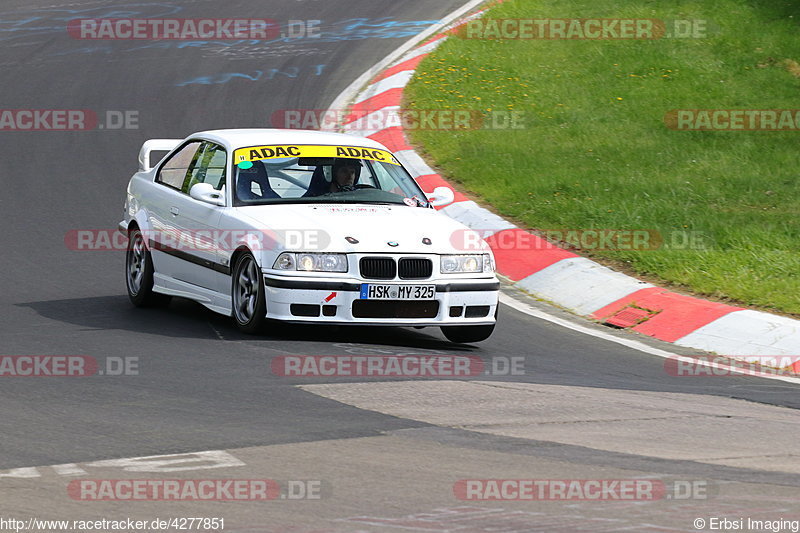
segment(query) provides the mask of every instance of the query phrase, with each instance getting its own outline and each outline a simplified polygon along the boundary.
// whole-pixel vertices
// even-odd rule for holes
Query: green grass
[[[704,39],[612,40],[474,40],[451,38],[422,63],[406,92],[406,107],[413,109],[513,110],[523,113],[525,129],[507,130],[411,131],[412,140],[448,178],[524,227],[544,229],[571,228],[650,229],[666,235],[685,230],[702,236],[705,246],[682,250],[669,245],[653,251],[596,251],[591,255],[649,277],[690,289],[696,293],[800,316],[800,132],[675,131],[665,127],[664,114],[673,109],[800,109],[800,74],[790,61],[800,61],[800,2],[779,0],[710,0],[676,1],[670,7],[654,0],[512,0],[491,9],[488,18],[640,18],[708,20],[714,31]]]

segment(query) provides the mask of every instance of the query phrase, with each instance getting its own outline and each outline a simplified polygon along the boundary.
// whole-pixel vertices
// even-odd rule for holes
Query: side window
[[[227,157],[227,153],[224,148],[216,144],[209,142],[204,142],[196,158],[194,164],[187,175],[184,183],[182,187],[182,191],[188,194],[192,186],[198,183],[208,183],[214,187],[214,189],[220,190],[225,184],[225,180]]]
[[[181,189],[186,179],[197,151],[200,146],[201,142],[190,142],[168,159],[160,169],[155,181],[179,190]]]

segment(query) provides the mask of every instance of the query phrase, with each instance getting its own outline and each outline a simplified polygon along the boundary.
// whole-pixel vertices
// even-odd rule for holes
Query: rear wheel
[[[263,278],[253,255],[248,252],[241,255],[237,260],[234,268],[232,280],[232,296],[233,316],[239,329],[245,333],[254,334],[264,330],[266,323],[266,311],[265,292]]]
[[[136,307],[146,307],[160,305],[166,305],[172,298],[168,295],[153,292],[154,281],[153,277],[154,269],[150,253],[147,249],[141,231],[136,227],[129,234],[128,245],[126,255],[126,282],[129,299]]]

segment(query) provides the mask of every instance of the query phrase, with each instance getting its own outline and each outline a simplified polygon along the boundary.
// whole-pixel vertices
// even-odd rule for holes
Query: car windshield
[[[276,146],[272,145],[237,149],[234,155],[235,171],[235,205],[239,206],[290,203],[351,203],[398,204],[411,206],[428,207],[427,198],[413,179],[389,152],[370,148],[331,146]]]

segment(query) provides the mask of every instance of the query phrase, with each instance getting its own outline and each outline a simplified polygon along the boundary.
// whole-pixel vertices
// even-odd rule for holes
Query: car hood
[[[237,216],[263,231],[274,232],[284,244],[278,248],[290,250],[356,253],[473,253],[491,250],[470,228],[432,209],[394,205],[342,204],[289,204],[237,207]],[[319,246],[311,246],[312,241],[316,241]],[[431,244],[424,244],[426,238]]]

